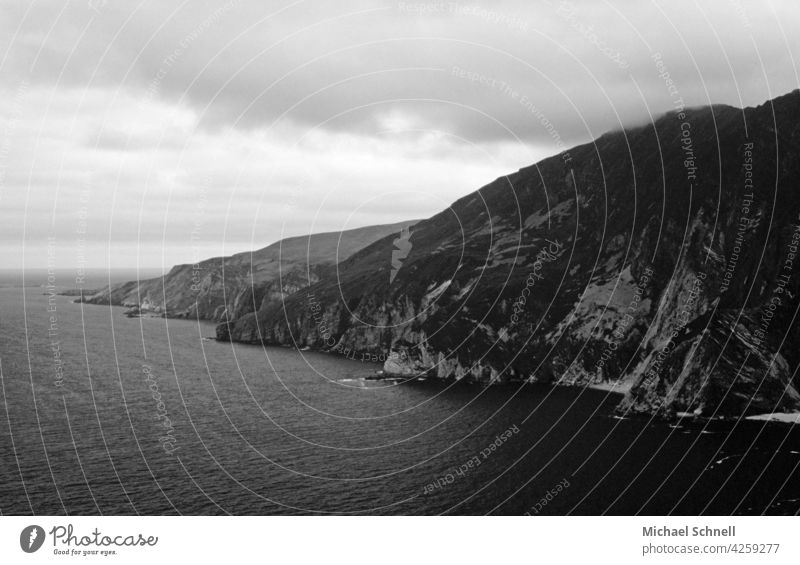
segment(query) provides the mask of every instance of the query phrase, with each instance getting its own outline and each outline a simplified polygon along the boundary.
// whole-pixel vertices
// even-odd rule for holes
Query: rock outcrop
[[[386,369],[403,375],[419,373],[481,382],[532,381],[570,385],[615,384],[629,391],[619,407],[620,411],[669,415],[686,412],[704,416],[733,416],[800,409],[796,371],[800,357],[796,316],[800,286],[800,258],[796,257],[800,225],[800,92],[796,91],[756,108],[710,107],[671,113],[644,127],[614,132],[495,181],[456,202],[445,211],[412,226],[407,234],[387,235],[338,264],[337,277],[321,274],[317,283],[278,300],[255,300],[261,307],[217,326],[218,339],[359,352],[387,359]],[[406,355],[390,357],[401,343]]]

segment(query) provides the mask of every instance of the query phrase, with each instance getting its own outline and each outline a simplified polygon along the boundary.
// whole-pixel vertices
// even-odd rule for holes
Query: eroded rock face
[[[334,272],[337,257],[346,258],[359,249],[387,234],[396,232],[415,223],[411,221],[395,224],[369,227],[302,237],[289,238],[257,251],[210,259],[198,263],[174,266],[164,277],[112,285],[85,299],[85,303],[119,305],[137,309],[140,313],[157,313],[176,318],[193,318],[217,321],[239,318],[247,314],[280,302],[288,296]]]
[[[649,126],[607,134],[594,141],[497,180],[454,203],[448,210],[414,225],[405,240],[400,232],[382,238],[338,264],[338,277],[321,277],[315,285],[219,326],[220,339],[335,350],[345,349],[385,355],[404,343],[414,355],[386,364],[386,370],[403,374],[426,371],[439,377],[494,382],[525,380],[573,385],[619,383],[631,389],[618,409],[651,414],[738,415],[800,408],[794,371],[799,361],[797,324],[790,324],[798,305],[800,258],[789,264],[800,228],[800,93],[795,92],[757,108],[739,109],[723,106],[669,114]]]

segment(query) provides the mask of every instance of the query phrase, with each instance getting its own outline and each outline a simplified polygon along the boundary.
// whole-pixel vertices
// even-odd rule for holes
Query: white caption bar
[[[616,563],[755,563],[776,564],[800,562],[800,540],[797,535],[800,517],[671,517],[439,517],[1,517],[0,522],[0,563],[164,563],[195,558],[204,563],[247,563],[251,562],[348,564],[371,563],[407,565],[444,561],[457,564],[576,562],[583,560],[612,560]]]

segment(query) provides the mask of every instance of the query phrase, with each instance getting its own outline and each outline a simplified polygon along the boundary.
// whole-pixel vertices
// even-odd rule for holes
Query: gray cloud
[[[663,52],[688,104],[715,102],[737,103],[754,104],[797,86],[789,56],[798,54],[798,40],[788,25],[799,12],[790,2],[771,2],[771,9],[760,2],[682,3],[670,6],[631,0],[610,5],[594,2],[485,2],[485,13],[474,3],[428,2],[250,2],[231,0],[227,3],[191,2],[100,3],[99,14],[83,3],[72,3],[61,13],[61,2],[41,2],[23,19],[24,4],[14,5],[4,27],[9,39],[16,22],[22,22],[21,34],[11,47],[18,61],[16,72],[33,63],[31,78],[40,82],[144,90],[154,86],[159,97],[193,104],[206,126],[235,123],[241,127],[262,128],[282,117],[308,127],[325,122],[325,127],[373,135],[381,126],[381,116],[394,110],[435,128],[476,140],[509,138],[507,128],[523,139],[545,142],[551,138],[536,119],[506,93],[513,91],[533,102],[570,142],[645,116],[649,104],[657,113],[669,106],[650,56],[655,51]],[[647,96],[643,102],[633,86],[634,79]],[[466,78],[452,74],[455,67],[471,74]],[[784,23],[785,40],[777,26]],[[396,99],[438,100],[400,102]]]

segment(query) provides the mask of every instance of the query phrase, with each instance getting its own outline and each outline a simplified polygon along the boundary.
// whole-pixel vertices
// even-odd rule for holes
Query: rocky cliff
[[[675,111],[642,128],[614,132],[490,183],[433,217],[415,224],[407,233],[385,236],[340,263],[337,276],[323,276],[312,286],[217,327],[218,339],[307,347],[386,358],[386,371],[483,382],[534,381],[574,385],[614,385],[627,392],[619,411],[669,415],[686,412],[704,416],[732,416],[799,409],[797,313],[800,260],[796,256],[800,232],[800,92],[796,91],[756,108],[713,107]]]
[[[196,264],[176,265],[163,277],[112,285],[85,299],[86,303],[128,306],[135,313],[150,313],[179,318],[196,318],[217,321],[237,318],[261,308],[280,303],[287,296],[334,273],[337,259],[345,259],[358,250],[390,233],[398,233],[415,222],[373,226],[343,231],[288,238],[256,251],[208,259]]]

